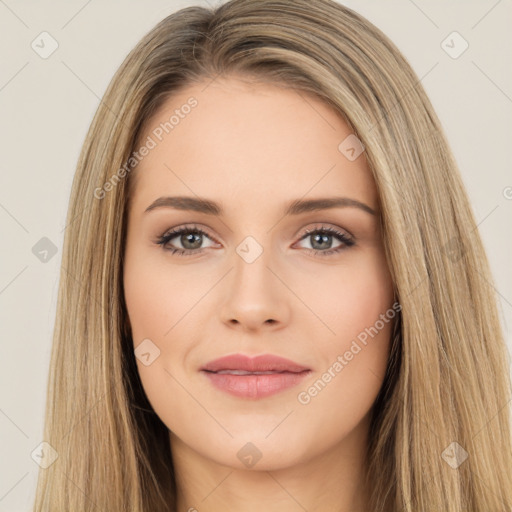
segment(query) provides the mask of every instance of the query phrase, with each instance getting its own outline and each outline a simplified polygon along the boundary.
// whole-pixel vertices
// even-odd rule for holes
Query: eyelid
[[[318,231],[324,231],[333,233],[333,234],[337,232],[341,233],[345,235],[350,239],[355,240],[355,237],[347,229],[334,225],[329,222],[317,222],[311,227],[307,227],[300,231],[300,232],[304,233],[300,237],[301,240],[306,236],[310,234],[314,233]]]
[[[161,235],[157,237],[156,243],[164,238],[167,238],[171,235],[173,235],[171,239],[181,234],[181,232],[191,231],[192,232],[197,232],[206,236],[216,243],[220,243],[215,236],[210,233],[209,229],[205,227],[198,224],[193,223],[191,224],[187,224],[179,225],[173,228],[168,229]]]

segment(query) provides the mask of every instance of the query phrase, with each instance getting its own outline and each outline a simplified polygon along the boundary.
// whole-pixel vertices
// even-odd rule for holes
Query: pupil
[[[189,234],[183,235],[182,238],[182,242],[183,246],[187,249],[193,249],[198,248],[201,244],[201,236],[196,234],[190,233]],[[193,240],[194,236],[196,238],[196,242],[194,245]],[[190,241],[192,245],[193,246],[187,246],[187,245]]]
[[[312,246],[313,244],[313,248],[326,248],[330,247],[331,244],[327,243],[327,241],[330,237],[330,235],[322,234],[315,234],[317,235],[313,235],[314,244],[313,242]],[[320,244],[324,243],[328,246],[326,247],[321,247],[323,246],[317,247],[315,247],[315,245],[317,241],[317,239],[320,239]]]

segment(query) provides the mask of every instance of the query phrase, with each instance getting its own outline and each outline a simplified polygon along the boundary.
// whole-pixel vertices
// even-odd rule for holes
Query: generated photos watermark
[[[191,96],[179,109],[175,109],[174,112],[167,121],[160,123],[157,127],[152,130],[151,135],[147,136],[146,140],[138,150],[133,152],[124,164],[100,187],[95,188],[94,193],[95,198],[101,200],[106,196],[106,193],[110,191],[136,167],[163,139],[168,134],[172,132],[180,123],[184,119],[191,113],[192,109],[198,105],[197,99]]]
[[[374,324],[360,332],[352,342],[349,349],[341,355],[338,355],[336,359],[322,375],[306,390],[301,391],[297,396],[298,402],[303,405],[309,404],[313,398],[317,396],[354,358],[358,354],[366,347],[370,338],[374,338],[401,310],[401,305],[396,301],[385,313],[381,314]]]

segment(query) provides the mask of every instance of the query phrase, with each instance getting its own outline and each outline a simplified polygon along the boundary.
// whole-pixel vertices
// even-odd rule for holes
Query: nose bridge
[[[274,292],[271,281],[272,273],[269,269],[272,265],[272,248],[268,246],[269,239],[262,240],[261,234],[258,241],[254,236],[250,235],[244,238],[236,247],[233,256],[234,271],[232,276],[233,284],[237,291],[242,292],[247,291],[252,294],[263,292],[266,294]],[[262,245],[266,242],[266,246]]]
[[[247,236],[236,246],[232,256],[232,262],[233,270],[226,282],[224,300],[221,310],[224,322],[243,324],[249,328],[253,329],[266,323],[281,323],[287,321],[287,306],[284,288],[272,271],[276,260],[270,247],[266,247],[252,236]],[[264,239],[269,243],[269,237]]]

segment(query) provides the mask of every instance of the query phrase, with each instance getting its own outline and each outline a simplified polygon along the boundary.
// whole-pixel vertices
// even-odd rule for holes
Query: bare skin
[[[361,482],[368,436],[369,412],[382,384],[389,353],[391,321],[380,321],[381,328],[363,344],[360,335],[387,315],[393,304],[392,282],[386,262],[379,225],[378,194],[363,153],[352,162],[337,146],[352,133],[341,117],[316,98],[276,86],[230,77],[187,87],[167,101],[151,121],[142,142],[150,135],[158,142],[138,165],[133,197],[130,204],[124,268],[125,294],[135,349],[147,338],[161,352],[149,366],[136,359],[144,389],[156,413],[168,427],[178,486],[177,510],[207,512],[223,510],[281,512],[311,511],[367,512],[368,491]],[[200,367],[217,357],[238,353],[248,355],[273,354],[288,358],[312,370],[300,384],[263,399],[235,397],[213,386]],[[224,212],[219,216],[162,205],[145,210],[159,198],[169,196],[203,197],[221,204]],[[293,201],[337,196],[359,201],[375,212],[350,205],[284,216],[285,208]],[[193,96],[198,102],[160,142],[154,137],[154,130]],[[173,228],[200,228],[205,234],[176,236],[163,245],[156,242]],[[253,262],[243,258],[239,248],[262,252]],[[345,236],[341,239],[332,233],[313,232],[331,227]],[[189,255],[172,254],[172,249],[188,249]],[[323,385],[309,391],[321,379]],[[243,246],[250,235],[252,245]]]

